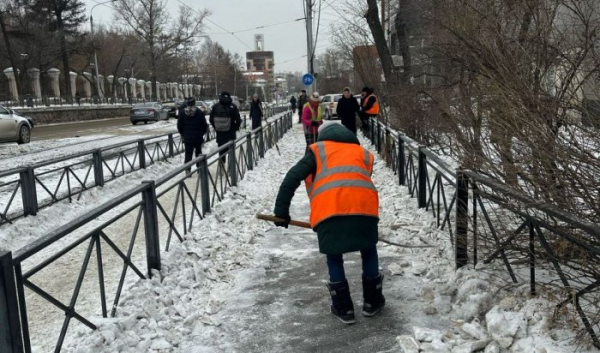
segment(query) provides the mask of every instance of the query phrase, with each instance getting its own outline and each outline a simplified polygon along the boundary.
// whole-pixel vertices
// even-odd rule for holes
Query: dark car
[[[184,101],[180,99],[175,98],[175,99],[171,101],[161,102],[164,107],[169,109],[168,113],[168,117],[176,117],[178,109]]]
[[[157,102],[146,102],[137,104],[131,109],[130,114],[130,119],[133,125],[135,125],[139,122],[147,123],[149,121],[168,120],[168,110],[170,109],[164,107],[161,103]]]

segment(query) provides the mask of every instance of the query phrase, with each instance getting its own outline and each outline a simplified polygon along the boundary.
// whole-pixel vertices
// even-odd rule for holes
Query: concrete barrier
[[[126,105],[120,105],[118,106],[94,106],[84,107],[78,106],[60,107],[25,109],[13,109],[20,113],[32,117],[37,125],[67,122],[82,121],[113,118],[120,117],[128,117],[132,106]]]

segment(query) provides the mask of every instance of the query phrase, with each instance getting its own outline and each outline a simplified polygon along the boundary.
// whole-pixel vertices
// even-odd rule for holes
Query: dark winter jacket
[[[253,130],[261,126],[262,123],[263,113],[260,100],[255,101],[253,100],[250,105],[250,115],[252,122],[252,130]]]
[[[296,110],[296,105],[297,101],[295,97],[293,95],[290,100],[291,107],[292,111]]]
[[[235,140],[236,136],[236,131],[238,131],[241,125],[241,119],[239,111],[235,104],[234,105],[230,96],[221,96],[218,103],[213,106],[209,118],[210,124],[214,127],[214,116],[223,117],[228,117],[232,120],[230,130],[226,132],[217,132],[217,143],[220,145],[232,140]]]
[[[301,94],[298,99],[298,110],[300,117],[302,113],[302,110],[304,106],[308,101],[308,96],[306,95],[302,96]]]
[[[378,242],[378,218],[366,216],[336,216],[323,221],[313,230],[317,231],[320,252],[326,254],[341,254],[356,251],[370,247]],[[276,200],[274,212],[276,216],[284,216],[289,215],[289,207],[296,190],[309,175],[317,172],[316,158],[313,153],[307,153],[297,164],[288,171],[280,187]],[[355,134],[340,125],[332,124],[332,126],[325,129],[319,134],[318,141],[332,141],[353,144],[360,144]]]
[[[336,109],[337,116],[341,119],[341,123],[348,128],[352,132],[356,133],[356,119],[355,115],[360,111],[360,107],[356,99],[352,96],[349,98],[342,97],[338,102]]]
[[[202,143],[204,140],[204,136],[208,130],[208,125],[205,116],[201,110],[194,106],[195,107],[188,107],[180,109],[178,115],[177,128],[185,143]]]

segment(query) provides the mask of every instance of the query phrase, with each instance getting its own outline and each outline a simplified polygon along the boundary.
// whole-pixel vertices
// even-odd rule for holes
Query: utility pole
[[[314,76],[313,55],[313,41],[312,20],[312,16],[313,0],[306,0],[306,14],[307,36],[307,50],[308,72]],[[313,93],[313,88],[316,83],[312,83],[314,84],[309,87],[309,93]]]

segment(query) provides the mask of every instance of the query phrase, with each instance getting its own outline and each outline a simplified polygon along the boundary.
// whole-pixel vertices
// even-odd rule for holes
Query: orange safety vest
[[[370,95],[364,99],[363,103],[363,107],[365,106],[368,101],[370,97],[375,97],[375,102],[371,108],[367,111],[364,113],[371,115],[378,115],[380,111],[379,102],[377,97],[373,94]]]
[[[371,179],[374,160],[373,155],[359,145],[328,141],[321,141],[309,146],[317,160],[317,169],[315,174],[306,178],[305,183],[311,206],[310,224],[313,229],[322,221],[335,216],[360,215],[366,216],[379,217],[378,209],[379,205],[377,190]]]

